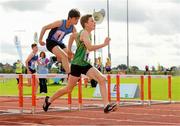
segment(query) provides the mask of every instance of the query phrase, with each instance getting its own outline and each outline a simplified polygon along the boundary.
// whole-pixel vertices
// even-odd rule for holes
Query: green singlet
[[[80,37],[81,33],[85,30],[81,30],[78,34],[78,36],[76,40],[77,48],[73,59],[71,63],[72,64],[82,66],[86,66],[90,64],[90,62],[88,58],[89,54],[89,53],[83,41],[80,40]],[[91,41],[91,36],[89,36],[89,40]]]

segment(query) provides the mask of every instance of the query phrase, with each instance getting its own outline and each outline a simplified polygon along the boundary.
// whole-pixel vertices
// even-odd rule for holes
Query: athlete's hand
[[[40,45],[42,46],[46,45],[44,44],[46,43],[41,40],[39,40]]]
[[[109,45],[111,39],[108,37],[106,37],[104,41],[104,45],[107,46],[105,45]]]
[[[73,58],[74,54],[73,52],[68,50],[68,58],[71,59]]]
[[[28,68],[27,70],[27,74],[31,74],[31,72]]]

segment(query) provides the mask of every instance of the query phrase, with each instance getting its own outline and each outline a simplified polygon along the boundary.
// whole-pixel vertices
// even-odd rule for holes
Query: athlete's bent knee
[[[106,78],[103,76],[102,76],[98,77],[99,84],[100,83],[105,83],[106,82]]]
[[[67,93],[71,93],[72,92],[72,88],[68,87],[67,86],[66,91]]]

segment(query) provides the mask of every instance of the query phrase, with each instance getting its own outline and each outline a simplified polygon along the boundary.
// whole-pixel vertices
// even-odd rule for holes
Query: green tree
[[[122,65],[118,65],[117,68],[117,69],[122,70],[126,70],[127,68],[128,67],[124,64],[120,64]]]

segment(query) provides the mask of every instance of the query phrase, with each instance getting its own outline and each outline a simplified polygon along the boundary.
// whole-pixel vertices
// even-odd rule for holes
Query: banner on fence
[[[123,98],[139,98],[139,92],[140,90],[138,84],[130,83],[132,84],[126,84],[124,83],[120,85],[120,97]],[[111,97],[115,97],[117,96],[116,93],[116,88],[117,90],[116,85],[117,84],[111,84]],[[93,95],[95,97],[101,97],[99,85],[99,83],[96,87],[96,88]]]

